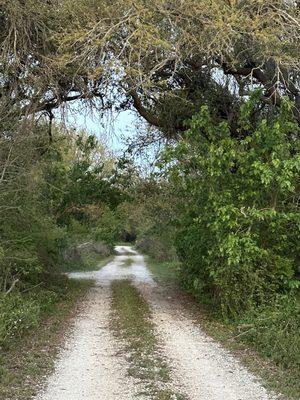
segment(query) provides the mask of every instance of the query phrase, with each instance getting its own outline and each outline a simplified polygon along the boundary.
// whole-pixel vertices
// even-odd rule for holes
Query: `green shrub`
[[[206,106],[190,122],[190,128],[185,135],[185,139],[166,152],[164,161],[170,162],[170,176],[182,199],[177,226],[176,247],[182,266],[181,278],[184,286],[196,296],[213,304],[215,309],[221,310],[224,316],[236,317],[247,310],[269,303],[280,294],[290,294],[299,284],[294,277],[298,267],[300,248],[299,182],[300,162],[299,142],[296,138],[300,127],[294,122],[291,104],[284,99],[278,114],[268,119],[262,119],[252,126],[249,117],[255,107],[257,94],[242,107],[238,130],[239,137],[233,136],[226,121],[216,123]]]
[[[177,259],[176,254],[174,246],[171,240],[167,235],[163,235],[163,232],[151,232],[147,231],[149,232],[144,232],[143,236],[139,237],[136,242],[136,247],[144,253],[149,255],[153,258],[158,261],[173,261]]]
[[[93,231],[93,238],[96,242],[101,241],[105,243],[108,247],[111,253],[112,252],[116,242],[120,235],[120,231],[119,222],[117,217],[115,213],[107,207],[103,207],[101,218],[98,223],[97,227]]]

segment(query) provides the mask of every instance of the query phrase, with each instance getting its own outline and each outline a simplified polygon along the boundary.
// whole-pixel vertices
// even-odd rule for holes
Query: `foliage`
[[[42,133],[42,129],[37,128],[36,132],[31,132],[29,127],[23,126],[22,136],[17,134],[18,130],[8,131],[1,138],[0,168],[1,172],[0,193],[0,245],[2,249],[2,254],[0,262],[0,282],[2,292],[8,290],[13,280],[19,277],[40,271],[42,267],[41,261],[44,257],[45,253],[49,254],[49,263],[51,264],[50,256],[55,257],[55,250],[56,244],[64,234],[63,230],[56,226],[55,222],[47,212],[44,199],[41,198],[42,177],[38,168],[41,148],[43,148],[43,143],[38,135]]]
[[[140,177],[139,181],[129,190],[129,194],[130,200],[121,204],[118,209],[118,213],[123,224],[123,229],[127,234],[127,236],[136,239],[136,246],[143,252],[152,256],[157,260],[172,260],[176,259],[174,244],[175,229],[173,225],[173,219],[176,214],[176,207],[177,199],[175,194],[171,192],[169,183],[164,179],[159,180],[152,176],[145,178]]]
[[[51,148],[44,159],[43,170],[46,182],[44,191],[44,195],[52,199],[50,211],[55,215],[58,223],[63,226],[71,223],[72,219],[79,222],[88,222],[98,217],[100,204],[107,204],[114,209],[120,201],[121,196],[120,192],[115,186],[111,180],[113,173],[113,160],[107,155],[104,147],[96,140],[95,136],[82,132],[75,136],[67,132],[65,137],[59,134],[57,142]]]
[[[101,241],[105,242],[111,251],[112,253],[114,245],[121,235],[120,229],[120,222],[117,214],[107,207],[102,210],[101,221],[98,225],[93,232],[94,239],[97,241],[101,240]]]
[[[182,214],[178,221],[178,232],[176,240],[176,248],[182,264],[182,278],[184,285],[201,299],[208,299],[220,307],[224,315],[237,315],[241,312],[270,301],[279,293],[286,294],[298,287],[298,282],[293,278],[299,262],[299,242],[300,225],[298,200],[299,196],[299,173],[300,169],[299,144],[296,139],[299,126],[293,122],[290,102],[286,100],[282,103],[279,113],[272,119],[258,121],[255,127],[250,125],[249,116],[256,103],[257,93],[242,108],[239,123],[240,138],[231,138],[227,122],[214,123],[207,107],[203,107],[200,113],[192,118],[184,140],[168,150],[165,160],[171,162],[169,173],[184,200],[181,206]]]
[[[182,260],[181,278],[184,285],[198,297],[216,305],[226,317],[262,310],[280,296],[288,296],[299,286],[294,274],[299,273],[299,106],[300,102],[299,79],[299,2],[251,0],[236,1],[180,0],[127,1],[83,0],[58,0],[47,2],[43,0],[0,0],[0,196],[0,290],[3,306],[9,310],[14,301],[21,311],[20,299],[10,297],[27,279],[45,270],[52,271],[60,264],[63,251],[85,238],[104,241],[111,249],[118,238],[136,239],[139,246],[160,260]],[[53,111],[61,105],[76,100],[93,107],[102,115],[106,111],[133,108],[153,126],[162,131],[149,137],[154,142],[161,134],[171,145],[162,160],[165,178],[141,179],[129,165],[120,173],[113,160],[95,138],[83,132],[78,136],[52,124]],[[35,303],[28,300],[33,319],[27,323],[34,325]],[[257,86],[262,88],[247,102],[249,91]],[[50,126],[44,123],[46,117],[50,119]],[[185,119],[190,119],[187,131]]]
[[[47,137],[47,126],[42,123],[16,123],[11,130],[7,129],[6,135],[1,135],[0,172],[0,283],[2,292],[13,290],[16,283],[20,282],[28,275],[34,275],[44,270],[55,271],[62,262],[64,249],[87,238],[105,240],[111,249],[117,236],[109,232],[115,230],[114,210],[122,199],[122,195],[114,180],[114,160],[106,154],[104,147],[97,142],[94,136],[81,132],[78,136],[56,125],[53,130],[54,140],[49,144]],[[106,235],[99,233],[108,225]]]
[[[29,329],[37,326],[39,319],[39,306],[37,303],[30,299],[25,300],[21,295],[12,295],[14,296],[2,297],[0,301],[0,325],[1,329],[0,334],[0,343],[1,347],[6,344],[21,337]]]
[[[51,118],[55,109],[61,104],[82,99],[82,104],[94,106],[102,113],[111,109],[125,109],[133,107],[151,124],[160,127],[166,136],[174,136],[184,129],[182,122],[196,111],[200,105],[210,104],[219,118],[227,117],[233,130],[236,114],[241,98],[246,98],[254,83],[263,88],[264,92],[260,99],[267,109],[279,106],[283,91],[299,105],[299,5],[297,1],[228,0],[195,0],[181,1],[155,0],[150,3],[140,0],[133,2],[127,0],[107,1],[78,0],[75,7],[73,0],[54,0],[45,4],[44,0],[12,1],[0,0],[0,72],[1,78],[0,85],[1,101],[6,112],[25,116],[42,111]],[[295,114],[299,122],[299,112],[295,109]]]
[[[14,297],[22,297],[25,305],[30,302],[38,312],[38,314],[28,316],[29,321],[35,320],[31,328],[26,328],[26,320],[20,327],[22,335],[21,341],[19,332],[15,335],[1,335],[0,360],[0,398],[10,400],[30,400],[36,395],[41,382],[53,369],[54,364],[62,339],[62,333],[67,326],[69,319],[75,311],[78,300],[85,294],[91,283],[90,281],[85,281],[61,279],[58,275],[52,276],[48,274],[37,278],[21,293],[13,292],[0,304],[1,327],[12,321],[12,315],[7,313],[8,304],[14,304]],[[22,304],[15,302],[15,306],[12,311],[17,315],[18,311],[17,307],[24,308]],[[6,336],[5,342],[1,339]]]

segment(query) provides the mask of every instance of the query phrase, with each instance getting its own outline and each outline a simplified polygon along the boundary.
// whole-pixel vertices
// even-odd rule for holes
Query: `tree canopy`
[[[156,0],[149,2],[142,0],[133,2],[126,0],[109,1],[80,0],[75,3],[69,0],[19,0],[13,1],[1,0],[0,5],[1,26],[0,31],[1,51],[0,55],[1,93],[1,105],[10,112],[15,111],[25,115],[42,112],[52,115],[52,110],[67,102],[77,99],[94,106],[101,113],[111,109],[119,110],[133,108],[151,124],[160,128],[166,136],[174,137],[184,130],[183,121],[188,118],[205,103],[211,103],[217,116],[231,119],[233,134],[235,130],[234,122],[240,104],[249,94],[250,89],[258,86],[262,88],[261,107],[268,110],[280,105],[282,96],[287,94],[293,102],[295,118],[300,121],[299,62],[300,15],[299,2],[274,0],[266,2],[262,0],[194,0],[180,1]]]

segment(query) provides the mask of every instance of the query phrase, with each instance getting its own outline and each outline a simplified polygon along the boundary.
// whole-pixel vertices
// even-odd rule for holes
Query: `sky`
[[[96,135],[102,143],[104,142],[108,148],[116,154],[120,154],[125,148],[124,139],[133,135],[136,131],[136,126],[138,118],[135,112],[129,110],[105,116],[102,119],[94,113],[94,115],[87,111],[85,111],[74,105],[65,110],[61,110],[56,114],[57,121],[63,121],[68,126],[74,128],[78,131],[84,129],[91,133]]]
[[[101,143],[104,144],[111,155],[118,158],[124,155],[124,152],[127,148],[125,140],[131,137],[136,137],[137,132],[141,132],[143,128],[143,120],[147,128],[147,124],[135,111],[129,110],[116,113],[107,114],[101,119],[100,114],[97,115],[95,111],[93,116],[88,109],[85,110],[79,102],[74,102],[73,104],[69,103],[67,108],[57,110],[55,114],[56,122],[62,122],[70,128],[74,128],[78,132],[83,129],[92,134],[96,135]],[[155,168],[155,161],[157,158],[157,148],[150,146],[141,153],[134,153],[134,163],[146,174],[153,172]]]

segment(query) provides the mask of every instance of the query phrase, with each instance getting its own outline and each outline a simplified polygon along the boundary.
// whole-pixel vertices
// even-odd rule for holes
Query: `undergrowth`
[[[80,272],[93,271],[98,270],[105,266],[108,263],[113,260],[114,256],[113,255],[105,256],[98,254],[94,252],[91,252],[81,256],[81,259],[76,262],[64,262],[62,266],[60,267],[60,271],[65,272]]]
[[[70,284],[66,276],[60,275],[50,275],[45,273],[35,277],[25,283],[22,283],[21,287],[7,295],[1,293],[0,300],[0,345],[2,349],[8,348],[23,337],[24,334],[37,326],[43,316],[51,312],[57,303],[66,297]]]
[[[83,295],[90,284],[88,281],[83,282],[70,280],[62,276],[43,275],[38,278],[39,282],[38,286],[33,282],[27,284],[23,291],[13,292],[6,296],[2,296],[0,302],[0,398],[7,400],[30,400],[36,392],[39,383],[52,368],[54,359],[62,337],[61,333],[79,297]]]
[[[146,258],[147,265],[153,274],[156,281],[162,283],[167,284],[171,284],[178,283],[178,279],[180,268],[180,263],[177,261],[165,261],[161,262],[157,260],[150,256],[146,256],[145,258]]]

